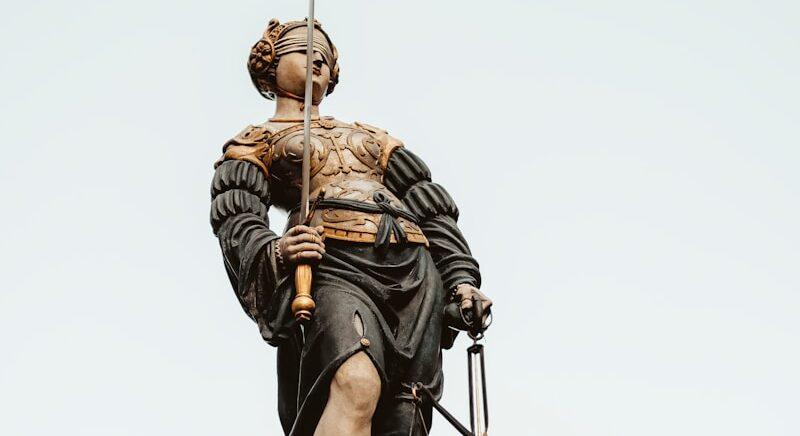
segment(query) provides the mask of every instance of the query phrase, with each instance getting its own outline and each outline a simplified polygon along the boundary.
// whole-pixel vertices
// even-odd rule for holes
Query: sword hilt
[[[305,264],[300,264],[296,266],[295,275],[295,283],[296,295],[291,304],[292,311],[297,321],[302,323],[310,321],[315,308],[315,303],[311,296],[312,274],[311,265]]]
[[[302,323],[310,321],[315,308],[315,303],[311,295],[311,290],[313,277],[311,265],[307,264],[298,264],[295,271],[295,283],[296,295],[292,302],[292,311],[297,321]],[[324,187],[311,205],[309,212],[304,222],[305,225],[310,226],[314,214],[320,201],[326,196]]]

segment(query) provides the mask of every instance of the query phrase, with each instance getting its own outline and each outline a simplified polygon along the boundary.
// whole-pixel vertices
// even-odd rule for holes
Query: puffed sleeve
[[[429,241],[431,254],[441,275],[445,289],[452,290],[459,284],[467,283],[480,288],[481,277],[478,263],[472,255],[468,244],[457,224],[459,212],[455,202],[444,187],[432,181],[430,170],[418,156],[401,146],[395,147],[387,158],[384,179],[385,186],[398,196],[406,207],[419,218],[420,226]]]
[[[279,236],[270,230],[267,212],[270,206],[270,187],[268,181],[268,152],[265,132],[259,132],[258,128],[251,126],[226,144],[223,149],[223,157],[217,161],[211,187],[211,225],[220,245],[226,270],[237,298],[247,314],[261,326],[265,321],[269,303],[280,276],[274,253],[274,246]]]

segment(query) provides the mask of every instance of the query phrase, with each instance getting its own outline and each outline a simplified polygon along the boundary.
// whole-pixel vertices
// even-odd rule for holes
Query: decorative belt
[[[319,209],[328,208],[354,211],[367,213],[382,214],[375,237],[374,246],[384,248],[388,246],[393,239],[398,242],[409,243],[409,236],[397,220],[397,218],[403,218],[415,224],[419,221],[416,215],[406,210],[397,207],[391,204],[388,196],[381,192],[374,192],[373,197],[374,203],[366,203],[361,201],[348,199],[339,199],[335,198],[329,199],[324,198],[315,202],[315,208]],[[412,242],[421,242],[414,239]]]

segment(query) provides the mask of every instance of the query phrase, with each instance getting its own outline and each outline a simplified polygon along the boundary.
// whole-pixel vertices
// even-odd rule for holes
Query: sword
[[[313,91],[313,64],[314,0],[309,0],[307,23],[306,74],[304,102],[304,135],[301,180],[300,222],[307,222],[309,213],[310,139],[310,126],[313,101],[312,97]],[[298,264],[295,271],[295,283],[296,295],[291,305],[294,316],[301,323],[310,321],[315,307],[315,303],[311,296],[312,275],[311,264]]]

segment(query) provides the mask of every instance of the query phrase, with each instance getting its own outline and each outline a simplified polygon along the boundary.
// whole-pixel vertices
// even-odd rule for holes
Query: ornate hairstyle
[[[267,99],[274,100],[279,92],[276,80],[276,68],[281,55],[294,52],[305,52],[307,43],[305,35],[301,40],[296,41],[284,38],[285,34],[292,29],[307,26],[307,21],[293,21],[282,24],[276,19],[271,19],[260,40],[252,47],[248,61],[248,69],[253,83],[261,95]],[[313,48],[322,55],[330,69],[330,81],[327,88],[326,96],[332,93],[339,79],[338,53],[330,38],[322,28],[320,23],[315,20],[314,28],[325,37],[324,41],[315,31]]]

